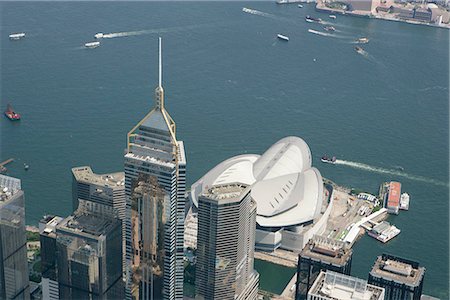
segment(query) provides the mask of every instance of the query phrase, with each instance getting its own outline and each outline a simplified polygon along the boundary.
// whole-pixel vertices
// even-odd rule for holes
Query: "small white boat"
[[[358,37],[357,42],[360,43],[364,44],[369,42],[369,39],[365,37],[361,37],[363,38],[359,38]]]
[[[400,206],[399,208],[403,210],[408,210],[409,208],[410,197],[408,193],[405,193],[401,194],[400,202]]]
[[[18,40],[25,37],[25,33],[21,32],[23,33],[13,33],[9,35],[9,39],[12,40]]]
[[[287,41],[289,41],[289,37],[286,36],[281,34],[277,34],[277,37],[282,40]]]
[[[87,44],[86,42],[84,46],[87,48],[96,48],[100,46],[100,42],[96,41],[92,42],[88,42]]]
[[[299,4],[298,6],[299,8],[303,8],[303,5]]]
[[[329,18],[334,19],[336,19],[336,15],[329,15]]]
[[[97,39],[99,39],[103,38],[104,34],[100,32],[101,33],[97,33],[93,36]]]

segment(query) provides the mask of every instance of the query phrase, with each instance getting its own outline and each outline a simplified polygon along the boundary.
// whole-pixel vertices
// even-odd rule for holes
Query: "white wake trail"
[[[408,179],[425,183],[432,184],[440,186],[449,187],[449,184],[441,181],[421,176],[409,174],[401,171],[368,165],[363,163],[356,162],[337,159],[335,163],[339,165],[343,165],[358,169],[381,174],[387,174],[395,176],[403,177]]]

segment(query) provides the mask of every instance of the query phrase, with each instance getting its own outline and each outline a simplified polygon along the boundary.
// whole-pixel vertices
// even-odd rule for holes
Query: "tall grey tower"
[[[253,269],[256,220],[256,202],[250,197],[250,189],[240,184],[216,185],[199,197],[198,208],[197,266],[196,273],[196,299],[231,299],[256,299],[259,282],[259,274]]]
[[[125,190],[127,202],[127,217],[130,234],[127,238],[127,258],[129,262],[127,278],[127,289],[131,290],[133,299],[183,299],[183,248],[185,193],[185,175],[186,161],[183,142],[176,140],[176,125],[164,107],[164,91],[162,85],[162,65],[161,38],[159,38],[159,84],[155,90],[155,106],[128,134],[125,161]]]
[[[0,299],[30,299],[27,257],[25,222],[24,192],[21,189],[21,183],[19,179],[6,176],[0,174]]]

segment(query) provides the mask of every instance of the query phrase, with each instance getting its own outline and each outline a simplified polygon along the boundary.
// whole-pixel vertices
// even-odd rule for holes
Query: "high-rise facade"
[[[308,292],[315,280],[322,270],[328,270],[347,275],[350,275],[352,258],[352,249],[348,243],[343,242],[316,235],[311,239],[308,242],[299,255],[297,271],[296,294],[295,300],[306,300]]]
[[[56,268],[60,299],[124,299],[124,285],[122,279],[122,262],[120,258],[122,254],[122,228],[120,220],[113,217],[92,212],[80,208],[56,225]]]
[[[250,197],[250,189],[240,184],[216,185],[199,197],[198,208],[197,264],[196,269],[196,299],[256,299],[259,285],[259,275],[253,267],[254,261],[255,232],[256,220],[256,202]]]
[[[129,264],[127,268],[127,289],[135,299],[183,299],[183,246],[185,195],[185,175],[186,161],[183,142],[176,140],[176,125],[164,107],[164,93],[162,81],[161,40],[159,39],[159,84],[155,91],[155,107],[128,133],[127,147],[125,157],[125,190],[127,202],[127,230],[126,253]]]
[[[19,179],[14,178],[3,175],[0,175],[0,299],[30,299],[29,275],[28,271],[27,256],[25,221],[24,193],[21,189],[21,183]]]
[[[123,246],[122,253],[125,253],[126,238],[127,234],[126,221],[125,182],[124,173],[120,172],[104,174],[97,174],[92,171],[91,167],[86,166],[72,168],[73,181],[72,185],[73,211],[77,210],[79,206],[83,206],[88,210],[99,214],[117,217],[122,221],[122,228]],[[123,255],[122,262],[123,271],[126,270],[126,262],[125,255]]]
[[[368,283],[385,288],[385,300],[417,300],[421,299],[425,272],[425,268],[420,266],[418,262],[402,258],[387,254],[383,254],[377,258],[369,275]]]

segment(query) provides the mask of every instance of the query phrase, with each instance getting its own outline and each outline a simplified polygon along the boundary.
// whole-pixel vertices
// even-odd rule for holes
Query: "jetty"
[[[4,166],[14,161],[14,160],[15,159],[11,158],[9,159],[8,159],[0,163],[0,173],[3,173],[7,171],[7,168]]]

